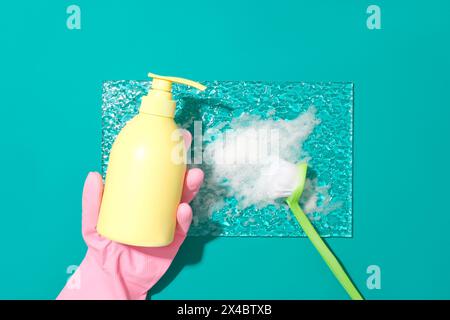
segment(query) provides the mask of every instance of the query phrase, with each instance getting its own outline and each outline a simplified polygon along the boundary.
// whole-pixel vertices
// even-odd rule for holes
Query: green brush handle
[[[297,202],[293,202],[288,198],[287,202],[289,206],[301,227],[320,254],[337,279],[349,295],[352,300],[363,300],[363,298],[337,259],[320,236],[317,232],[312,224]]]
[[[306,179],[307,167],[307,163],[300,163],[297,165],[298,169],[299,182],[296,188],[286,200],[287,203],[301,227],[333,273],[336,278],[350,296],[352,300],[363,300],[363,298],[337,259],[317,232],[308,218],[299,205],[299,201],[305,185]]]

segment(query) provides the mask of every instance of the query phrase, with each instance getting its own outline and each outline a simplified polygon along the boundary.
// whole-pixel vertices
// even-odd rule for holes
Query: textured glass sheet
[[[315,226],[323,237],[352,237],[352,148],[353,84],[344,82],[330,83],[223,81],[202,81],[209,89],[200,93],[195,89],[184,86],[174,85],[173,95],[177,103],[175,120],[179,125],[193,132],[193,122],[201,120],[204,132],[209,128],[218,126],[224,130],[231,119],[245,113],[258,115],[264,119],[293,119],[313,105],[317,108],[317,117],[321,122],[314,130],[303,146],[311,158],[308,162],[310,178],[317,177],[319,185],[329,185],[329,194],[334,208],[329,212],[316,213],[310,216]],[[204,200],[210,190],[203,188],[192,204],[194,215],[194,222],[190,230],[190,235],[241,236],[273,236],[292,237],[305,236],[285,205],[278,206],[270,205],[263,208],[250,207],[242,210],[237,208],[235,198],[224,198],[225,205],[218,210],[214,211],[210,219],[200,222],[196,217],[206,215],[208,210]],[[109,151],[116,136],[123,126],[138,112],[141,97],[147,93],[151,81],[120,80],[103,82],[102,124],[102,170],[105,175],[108,162]],[[205,165],[197,165],[204,170],[207,176],[210,169]]]

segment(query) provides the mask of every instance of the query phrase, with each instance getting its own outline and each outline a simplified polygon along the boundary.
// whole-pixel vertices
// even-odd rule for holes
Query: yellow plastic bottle
[[[186,166],[185,158],[186,152],[182,137],[174,120],[175,103],[172,99],[171,87],[173,82],[191,86],[203,91],[205,86],[190,80],[180,78],[160,76],[148,73],[153,79],[151,88],[146,96],[142,98],[139,114],[129,121],[120,132],[111,149],[102,202],[97,226],[97,230],[99,234],[114,241],[135,246],[156,247],[169,245],[173,240],[176,223],[176,212],[181,196]]]

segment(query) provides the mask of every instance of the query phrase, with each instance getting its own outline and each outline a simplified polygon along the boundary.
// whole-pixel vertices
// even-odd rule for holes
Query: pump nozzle
[[[149,77],[153,78],[151,87],[147,95],[143,97],[140,109],[140,112],[167,117],[173,117],[175,109],[175,101],[172,100],[172,95],[171,91],[173,82],[190,86],[202,91],[206,89],[206,86],[194,81],[182,78],[156,75],[152,73],[148,73]]]
[[[171,87],[173,82],[190,86],[196,88],[201,91],[204,91],[207,87],[197,82],[187,79],[177,77],[163,76],[157,75],[153,73],[148,73],[149,77],[153,78],[152,87],[152,89],[157,89],[167,91],[171,91]]]

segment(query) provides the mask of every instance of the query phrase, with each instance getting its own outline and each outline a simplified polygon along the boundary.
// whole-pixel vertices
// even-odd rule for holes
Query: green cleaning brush
[[[352,300],[363,300],[363,298],[338,260],[320,236],[308,218],[299,205],[299,201],[305,186],[307,167],[307,163],[300,163],[296,165],[292,163],[279,159],[271,165],[267,172],[263,173],[267,181],[271,181],[268,193],[272,198],[286,198],[287,203],[299,224],[337,279],[346,291]]]

